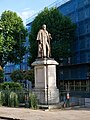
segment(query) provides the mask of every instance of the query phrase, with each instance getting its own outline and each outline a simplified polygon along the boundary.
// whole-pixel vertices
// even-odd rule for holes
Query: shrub
[[[37,98],[35,94],[34,93],[30,93],[29,96],[29,106],[30,104],[32,109],[37,109]]]
[[[18,107],[18,96],[15,92],[11,92],[9,98],[9,106],[12,107]]]
[[[0,83],[2,83],[4,78],[4,74],[3,70],[0,69]]]
[[[3,93],[3,101],[4,99],[3,104],[5,106],[9,106],[9,102],[10,90],[6,88],[5,92],[4,90]]]
[[[9,89],[11,91],[12,90],[13,91],[22,90],[22,87],[20,83],[12,82],[5,82],[0,84],[0,89],[3,90]]]
[[[0,91],[0,106],[4,105],[3,104],[3,93],[4,92]]]

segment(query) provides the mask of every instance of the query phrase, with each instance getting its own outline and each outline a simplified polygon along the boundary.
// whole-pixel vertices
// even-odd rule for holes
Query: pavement
[[[68,109],[61,109],[45,110],[39,110],[41,109],[37,110],[33,110],[28,108],[14,108],[4,107],[0,107],[0,120],[4,119],[5,120],[90,120],[90,108],[84,108],[70,109],[72,108]]]

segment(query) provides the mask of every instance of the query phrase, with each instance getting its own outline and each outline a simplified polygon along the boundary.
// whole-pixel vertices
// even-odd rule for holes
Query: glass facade
[[[63,5],[59,6],[58,8],[62,14],[71,18],[72,22],[76,24],[77,28],[76,33],[76,38],[74,42],[73,43],[73,55],[71,59],[71,63],[66,65],[60,66],[60,71],[62,71],[63,71],[63,74],[60,72],[59,76],[58,83],[63,90],[67,90],[66,89],[64,84],[67,84],[71,90],[71,86],[73,85],[73,89],[78,90],[87,90],[87,84],[88,83],[89,83],[90,85],[90,81],[88,82],[87,82],[89,79],[88,80],[87,75],[90,71],[89,72],[90,62],[90,0],[71,0],[69,1]],[[88,88],[89,91],[90,89],[90,88]],[[90,86],[89,84],[88,86]]]

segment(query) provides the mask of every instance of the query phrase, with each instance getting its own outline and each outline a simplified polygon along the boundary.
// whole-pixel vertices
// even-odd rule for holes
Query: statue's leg
[[[48,41],[46,45],[47,45],[47,57],[50,57],[50,47],[48,43]]]
[[[43,46],[43,57],[46,57],[46,43],[44,43]]]
[[[41,44],[39,44],[38,53],[38,57],[42,57],[41,54]]]

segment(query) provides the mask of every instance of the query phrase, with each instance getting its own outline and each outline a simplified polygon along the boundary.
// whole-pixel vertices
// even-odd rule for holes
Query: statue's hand
[[[52,39],[50,32],[49,34],[49,39]]]

